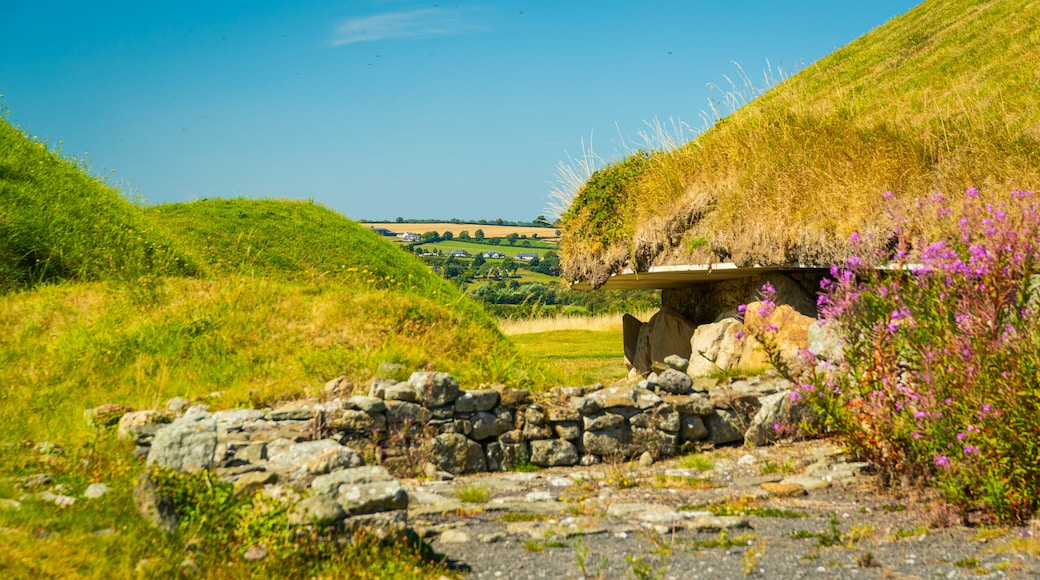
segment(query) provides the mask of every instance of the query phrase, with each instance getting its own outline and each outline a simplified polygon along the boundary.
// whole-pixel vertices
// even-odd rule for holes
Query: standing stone
[[[416,390],[421,404],[429,408],[442,407],[454,403],[459,394],[459,384],[450,374],[442,372],[414,372],[408,381]]]
[[[623,347],[626,364],[626,368],[635,369],[640,373],[644,372],[650,368],[649,351],[645,349],[641,354],[645,355],[642,360],[637,360],[637,350],[640,333],[644,323],[637,318],[627,313],[623,317]]]
[[[148,456],[148,464],[156,464],[181,471],[198,471],[213,468],[218,440],[216,421],[209,413],[198,407],[193,407],[182,417],[156,432]]]
[[[696,327],[675,309],[665,306],[648,321],[644,328],[651,361],[663,361],[668,355],[677,355],[683,358],[689,358],[691,353],[690,341]],[[640,357],[639,352],[635,356]]]
[[[430,443],[432,462],[441,470],[457,475],[487,471],[486,457],[481,446],[463,435],[455,433],[437,435]]]
[[[568,441],[557,439],[548,439],[550,440],[533,441],[530,443],[531,451],[531,463],[544,467],[569,466],[577,464],[579,459],[578,453],[576,447]]]

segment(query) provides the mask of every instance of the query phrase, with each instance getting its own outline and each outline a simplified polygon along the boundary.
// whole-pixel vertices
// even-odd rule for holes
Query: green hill
[[[199,264],[171,237],[144,218],[141,208],[127,202],[116,190],[82,172],[76,165],[50,152],[44,144],[29,138],[7,123],[0,121],[0,294],[51,282],[119,279],[128,280],[144,275],[194,275],[200,272]]]
[[[853,231],[870,232],[883,242],[894,227],[886,222],[882,194],[890,190],[905,203],[938,191],[955,198],[972,186],[996,196],[1017,189],[1035,189],[1040,183],[1040,50],[1040,3],[1014,1],[930,0],[874,30],[790,78],[716,124],[692,142],[675,149],[634,155],[596,172],[577,193],[563,219],[561,250],[566,277],[598,284],[625,266],[732,261],[742,265],[795,263],[827,265],[848,255],[847,239]]]
[[[156,406],[174,395],[207,400],[218,407],[263,403],[315,393],[328,379],[345,374],[361,386],[382,362],[400,362],[409,369],[428,368],[450,371],[470,387],[485,381],[514,381],[523,375],[513,347],[479,306],[407,253],[341,215],[310,202],[234,199],[154,206],[137,206],[6,124],[0,122],[0,188],[1,273],[0,298],[0,366],[0,440],[55,439],[65,442],[86,436],[81,411],[109,401],[139,408]]]

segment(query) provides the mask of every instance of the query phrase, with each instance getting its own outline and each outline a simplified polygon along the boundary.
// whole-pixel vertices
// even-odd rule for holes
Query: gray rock
[[[141,474],[135,487],[133,496],[135,509],[146,521],[154,527],[167,532],[173,532],[177,530],[178,524],[178,518],[172,498],[159,495],[157,486],[154,481],[150,469]]]
[[[344,519],[347,515],[346,510],[335,499],[322,495],[315,495],[306,498],[299,502],[288,514],[288,523],[292,526],[314,525],[323,526],[335,524]]]
[[[818,320],[809,325],[808,332],[808,348],[818,359],[836,362],[844,361],[844,349],[842,340],[836,326],[837,322]]]
[[[423,426],[429,418],[429,411],[424,407],[415,403],[396,400],[387,399],[386,402],[387,407],[386,416],[389,425],[393,427],[411,424]]]
[[[661,398],[649,391],[635,386],[617,386],[605,388],[588,395],[584,399],[593,401],[600,409],[624,408],[647,409],[654,407],[661,402]]]
[[[322,395],[324,399],[346,398],[354,391],[354,385],[346,376],[340,376],[328,381],[322,389]]]
[[[580,424],[576,421],[562,421],[560,422],[553,422],[552,427],[553,431],[559,439],[571,441],[577,440],[581,438],[582,430]]]
[[[180,413],[190,406],[190,401],[183,397],[172,397],[167,401],[164,407],[166,411],[175,414]]]
[[[665,357],[662,362],[669,367],[680,372],[685,373],[689,365],[689,359],[673,354]]]
[[[579,460],[578,452],[575,446],[568,441],[560,439],[550,439],[548,440],[533,441],[530,443],[531,455],[530,460],[533,464],[545,467],[566,466],[571,466],[577,464]]]
[[[328,427],[333,430],[349,432],[370,432],[385,429],[386,425],[386,419],[384,413],[371,413],[361,410],[354,410],[348,409],[336,413],[330,416],[327,421]],[[380,399],[380,403],[384,402]]]
[[[387,469],[381,466],[364,466],[341,470],[317,477],[312,481],[311,486],[315,493],[331,497],[336,495],[342,485],[368,484],[376,482],[395,481]]]
[[[385,386],[383,390],[383,398],[388,401],[390,400],[403,401],[413,403],[418,403],[419,399],[418,393],[413,385],[408,382],[404,382]]]
[[[386,399],[386,389],[389,387],[398,383],[398,381],[391,378],[386,378],[376,376],[378,377],[373,378],[370,384],[369,392],[369,396],[382,399]]]
[[[650,368],[649,351],[645,350],[641,353],[643,356],[643,360],[637,360],[637,354],[638,340],[644,323],[637,318],[627,313],[623,317],[623,348],[627,368],[634,368],[639,372],[644,372]]]
[[[657,375],[657,385],[658,389],[670,394],[683,395],[690,393],[692,389],[693,382],[690,376],[685,373],[673,368],[668,368]]]
[[[256,463],[267,459],[267,445],[264,443],[252,443],[240,448],[235,453],[235,458],[250,463]]]
[[[681,423],[679,435],[681,442],[690,442],[703,440],[708,437],[708,430],[702,418],[696,415],[690,415],[681,417]]]
[[[102,483],[93,483],[88,485],[83,494],[85,498],[94,499],[102,496],[109,492],[110,488],[106,485]]]
[[[597,431],[585,431],[582,438],[583,446],[586,452],[602,456],[607,456],[620,453],[626,456],[632,442],[632,430],[626,427]]]
[[[652,426],[657,429],[674,434],[679,432],[681,428],[681,416],[671,405],[663,404],[654,409],[650,415],[650,421]]]
[[[708,437],[715,445],[721,445],[738,442],[743,442],[744,438],[744,430],[742,427],[739,415],[732,411],[718,409],[715,415],[708,416],[705,420],[705,425],[708,431]]]
[[[711,400],[708,396],[700,394],[692,395],[670,395],[664,397],[664,402],[671,406],[683,416],[694,415],[705,417],[714,414],[715,408]]]
[[[193,407],[182,417],[156,432],[148,456],[147,464],[156,464],[182,471],[196,471],[212,468],[215,462],[215,453],[218,441],[216,421],[206,411]]]
[[[252,493],[264,487],[265,485],[277,483],[278,479],[277,473],[269,471],[251,471],[238,476],[234,481],[234,488],[237,493]]]
[[[571,408],[582,415],[591,415],[599,412],[602,408],[598,400],[587,397],[578,397],[570,399],[569,403]]]
[[[505,407],[514,408],[527,403],[530,401],[530,392],[522,389],[517,389],[500,384],[492,384],[491,388],[499,393],[500,397],[499,405]]]
[[[161,426],[171,423],[172,419],[165,413],[154,410],[128,412],[119,419],[117,430],[117,434],[120,439],[127,440],[136,440],[140,434],[147,432],[147,434],[153,436]]]
[[[455,400],[455,412],[462,413],[486,412],[492,410],[498,403],[500,399],[500,395],[497,391],[489,389],[482,390],[463,390]]]
[[[516,467],[530,462],[530,451],[529,446],[526,442],[514,443],[493,442],[488,444],[486,450],[488,471],[507,471]]]
[[[349,538],[357,532],[363,530],[371,537],[381,541],[392,542],[404,542],[407,538],[407,510],[398,510],[367,514],[358,514],[346,519],[342,523],[343,533]]]
[[[484,440],[489,438],[496,437],[514,428],[514,421],[512,413],[508,408],[496,408],[494,413],[480,412],[476,413],[471,419],[472,425],[472,431],[470,435],[474,440]]]
[[[340,468],[357,467],[364,463],[357,452],[331,439],[295,443],[283,448],[269,449],[269,463],[285,465],[311,474],[321,474]]]
[[[433,463],[441,470],[457,475],[487,471],[487,462],[482,446],[458,433],[437,435],[430,443],[430,450]]]
[[[216,422],[218,428],[225,431],[242,430],[249,424],[262,420],[265,416],[265,412],[254,409],[231,409],[227,410],[217,411],[211,414],[212,417]]]
[[[626,426],[627,421],[625,416],[618,413],[605,412],[590,416],[583,417],[583,426],[585,431],[599,431],[609,429],[615,429]]]
[[[360,395],[347,398],[347,405],[370,414],[375,413],[381,413],[386,410],[386,406],[382,398]]]
[[[370,483],[344,484],[339,486],[337,494],[334,499],[351,515],[355,515],[407,509],[408,503],[408,494],[399,482],[395,480],[388,481],[377,481]]]
[[[271,411],[267,414],[267,418],[272,421],[308,421],[313,420],[320,410],[317,403],[305,400],[300,400],[287,403]]]
[[[411,375],[408,382],[416,389],[421,404],[429,408],[446,406],[453,403],[459,394],[459,383],[447,373],[439,372],[416,372]]]

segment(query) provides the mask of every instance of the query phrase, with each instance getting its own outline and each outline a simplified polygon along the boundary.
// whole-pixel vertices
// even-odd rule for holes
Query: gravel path
[[[410,521],[413,528],[471,578],[1040,578],[1040,544],[1029,529],[996,530],[943,524],[934,503],[892,493],[882,496],[862,464],[851,463],[827,442],[813,441],[756,449],[726,448],[699,454],[712,468],[699,472],[686,457],[645,466],[621,463],[588,467],[547,469],[532,473],[484,474],[442,482],[408,482],[411,494]],[[459,497],[486,501],[462,503]]]

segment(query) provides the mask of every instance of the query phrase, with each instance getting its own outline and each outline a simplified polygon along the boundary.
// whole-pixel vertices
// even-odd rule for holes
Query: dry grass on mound
[[[522,320],[499,320],[499,327],[503,334],[510,336],[566,330],[582,330],[612,332],[622,332],[622,314],[603,314],[589,317],[561,316]],[[641,320],[647,321],[653,315],[655,311],[636,312],[632,314]]]

